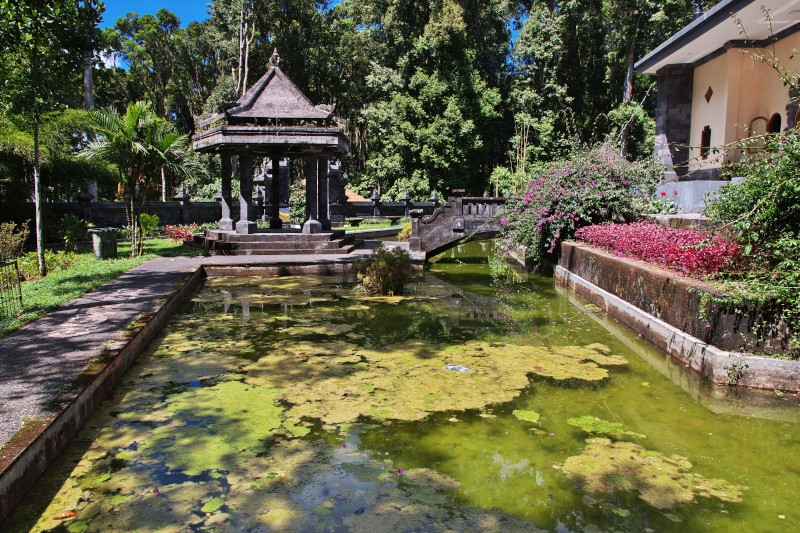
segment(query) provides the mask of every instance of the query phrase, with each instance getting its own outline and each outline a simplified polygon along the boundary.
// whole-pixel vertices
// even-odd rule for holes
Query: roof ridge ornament
[[[270,64],[275,67],[278,67],[280,62],[280,57],[277,51],[277,48],[274,48],[273,53],[270,58]]]

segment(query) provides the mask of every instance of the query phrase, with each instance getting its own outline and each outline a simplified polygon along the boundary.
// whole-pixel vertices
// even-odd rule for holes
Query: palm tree
[[[141,230],[139,217],[144,201],[144,191],[150,185],[153,175],[163,168],[179,174],[189,175],[191,167],[186,161],[187,136],[177,133],[171,124],[152,113],[149,102],[136,102],[128,105],[124,116],[109,108],[92,111],[91,122],[98,135],[96,139],[87,145],[80,156],[88,159],[98,157],[116,164],[123,178],[120,183],[120,192],[125,198],[128,209],[129,222],[132,230],[131,243],[131,256],[141,255]],[[137,206],[137,196],[141,200]]]

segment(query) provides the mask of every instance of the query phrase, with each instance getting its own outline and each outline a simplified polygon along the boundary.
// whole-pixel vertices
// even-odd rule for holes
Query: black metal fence
[[[17,261],[12,261],[6,262],[4,261],[0,263],[0,316],[5,316],[9,317],[21,313],[23,305],[20,276]]]

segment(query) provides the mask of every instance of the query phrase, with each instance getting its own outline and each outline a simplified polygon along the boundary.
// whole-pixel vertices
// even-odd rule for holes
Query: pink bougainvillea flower
[[[398,468],[398,473],[402,473],[403,472],[402,468]]]

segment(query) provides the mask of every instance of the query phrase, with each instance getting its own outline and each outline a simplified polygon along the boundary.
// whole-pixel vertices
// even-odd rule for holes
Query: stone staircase
[[[206,230],[204,235],[195,237],[195,243],[201,245],[209,250],[212,255],[314,255],[347,254],[358,248],[363,244],[363,240],[359,240],[352,236],[347,236],[344,231],[338,230],[314,234],[303,234],[298,230],[263,230],[250,234],[239,234],[233,231],[217,230]]]

